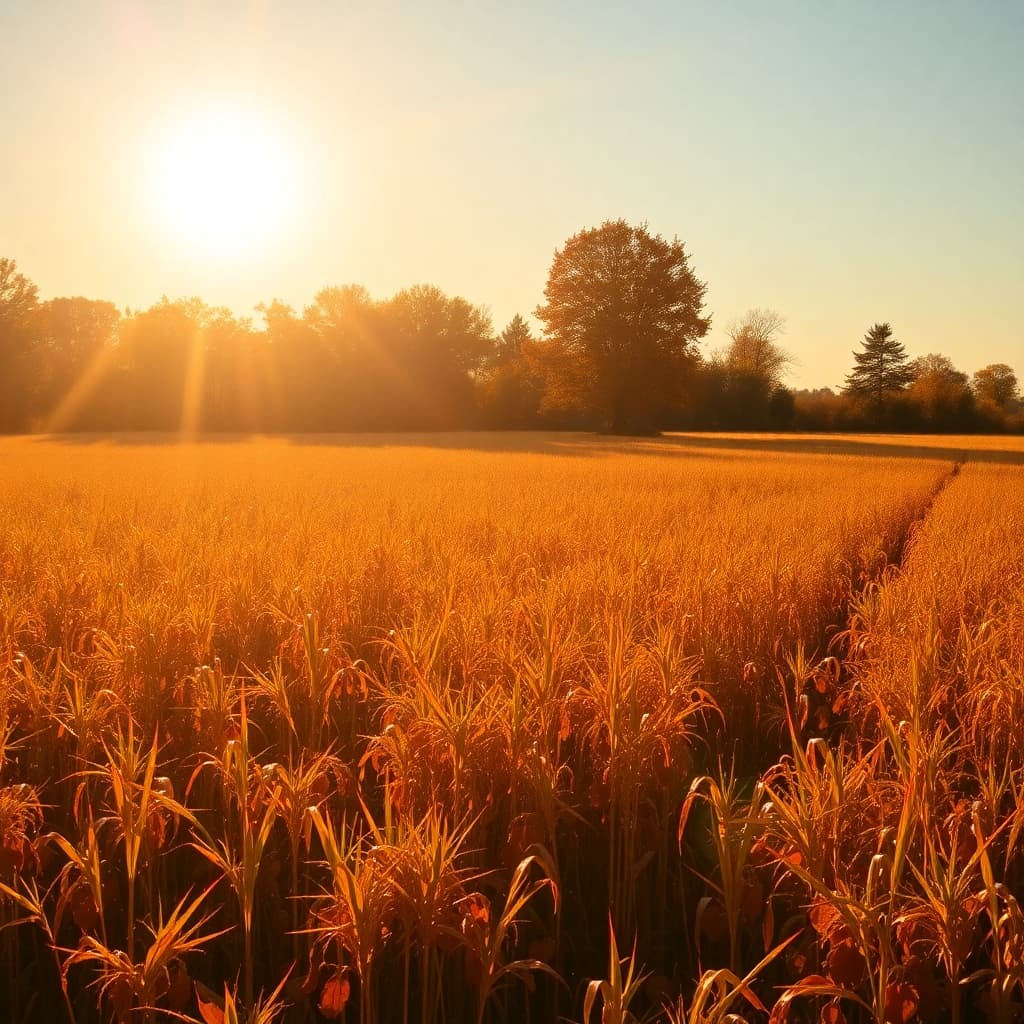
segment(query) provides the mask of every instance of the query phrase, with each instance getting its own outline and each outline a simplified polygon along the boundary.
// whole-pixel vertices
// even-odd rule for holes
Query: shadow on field
[[[439,432],[324,434],[311,433],[269,434],[210,433],[188,437],[173,433],[131,432],[111,434],[79,433],[34,436],[35,441],[73,445],[170,446],[185,443],[212,446],[262,441],[304,447],[317,446],[358,449],[414,448],[486,452],[529,453],[589,457],[625,454],[669,457],[714,458],[717,454],[766,453],[882,457],[985,462],[1024,465],[1024,444],[1017,451],[999,444],[1012,444],[1017,439],[996,437],[930,437],[927,442],[913,435],[793,435],[672,433],[653,437],[622,437],[583,432]]]
[[[582,457],[593,457],[624,454],[705,459],[715,457],[714,451],[688,450],[663,445],[664,438],[647,436],[611,436],[590,432],[482,431],[466,432],[351,434],[290,434],[283,437],[290,444],[300,446],[324,445],[345,448],[417,448],[502,453],[541,454]]]
[[[1013,443],[1014,438],[990,437],[966,437],[962,445],[957,445],[958,437],[942,438],[943,444],[927,443],[912,435],[863,435],[858,437],[819,435],[733,435],[667,434],[656,440],[668,448],[714,450],[757,451],[798,454],[845,455],[898,458],[933,459],[944,461],[974,461],[1024,465],[1024,446],[1016,450],[997,446],[1002,442]]]
[[[166,432],[80,433],[33,435],[33,441],[84,447],[109,445],[115,447],[172,447],[183,443],[211,447],[259,442],[300,447],[328,447],[340,449],[405,449],[444,450],[487,453],[538,454],[578,457],[598,457],[619,454],[650,455],[679,458],[712,459],[716,452],[663,447],[657,437],[614,437],[585,432],[440,432],[371,433],[303,433],[269,434],[209,433],[188,437]]]

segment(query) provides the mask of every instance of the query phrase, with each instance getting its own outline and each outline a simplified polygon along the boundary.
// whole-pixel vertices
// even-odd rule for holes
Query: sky
[[[0,256],[12,257],[45,297],[79,294],[138,309],[160,298],[196,295],[245,316],[275,297],[301,310],[323,286],[359,282],[381,299],[413,283],[431,283],[489,308],[498,330],[516,313],[533,314],[556,249],[580,229],[621,217],[685,242],[714,323],[702,351],[723,347],[728,325],[751,307],[772,307],[787,319],[783,344],[796,360],[789,379],[796,387],[839,386],[867,329],[887,320],[912,356],[941,351],[968,373],[990,362],[1008,362],[1024,373],[1024,2],[779,2],[557,3],[305,2],[0,0]],[[219,175],[219,192],[202,193],[209,175]]]

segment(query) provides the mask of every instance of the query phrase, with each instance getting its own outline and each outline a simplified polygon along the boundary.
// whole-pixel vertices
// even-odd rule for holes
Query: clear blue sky
[[[967,371],[1002,360],[1024,371],[1024,2],[622,3],[85,3],[0,1],[0,255],[13,256],[45,295],[83,294],[137,307],[169,295],[196,295],[244,313],[275,296],[301,308],[322,285],[359,281],[380,297],[414,282],[431,282],[489,307],[497,325],[538,305],[554,249],[579,228],[621,216],[686,241],[714,317],[706,349],[722,346],[726,324],[752,306],[772,306],[788,319],[785,344],[799,362],[791,377],[799,387],[841,383],[860,338],[873,322],[888,319],[912,355],[941,351]],[[282,208],[273,230],[256,240],[200,251],[170,230],[151,188],[154,158],[166,137],[213,110],[240,111],[267,123],[267,139],[287,139],[288,163],[266,200]]]

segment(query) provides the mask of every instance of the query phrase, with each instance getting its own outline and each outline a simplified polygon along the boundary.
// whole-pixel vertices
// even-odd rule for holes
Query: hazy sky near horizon
[[[488,307],[498,327],[539,304],[553,253],[575,231],[619,216],[685,242],[714,320],[704,351],[723,346],[727,324],[750,307],[771,306],[788,319],[784,345],[799,361],[790,376],[796,386],[839,385],[867,328],[888,320],[912,356],[941,351],[968,373],[990,362],[1008,362],[1024,373],[1024,2],[783,2],[549,3],[79,2],[0,0],[0,256],[12,256],[45,296],[80,294],[138,308],[160,298],[194,295],[244,314],[275,297],[301,309],[323,285],[357,282],[379,297],[423,281]],[[264,234],[205,249],[176,233],[154,178],[168,142],[213,113],[225,124],[238,115],[255,138],[250,162],[280,158],[266,197],[276,216]],[[246,201],[261,202],[263,178],[257,172],[237,184]]]

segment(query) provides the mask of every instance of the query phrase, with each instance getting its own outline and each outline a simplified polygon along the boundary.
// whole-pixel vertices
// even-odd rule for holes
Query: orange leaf
[[[326,1018],[332,1020],[338,1018],[342,1014],[350,996],[350,984],[348,978],[342,975],[338,975],[325,982],[318,1004],[318,1010]]]
[[[884,1012],[885,1024],[907,1024],[917,1012],[919,1001],[917,990],[907,982],[897,983],[893,982],[886,987]]]
[[[861,951],[857,949],[853,941],[848,940],[833,945],[826,962],[827,971],[833,982],[842,987],[854,988],[866,977],[867,965],[866,960]]]
[[[557,737],[560,743],[568,740],[571,734],[571,725],[569,717],[564,709],[561,714],[560,725]]]
[[[221,1001],[212,991],[201,982],[195,980],[194,985],[198,1008],[205,1024],[224,1024],[225,1014]]]
[[[835,926],[843,921],[839,911],[833,904],[817,898],[808,910],[809,921],[820,937],[827,937]]]
[[[832,1002],[823,1006],[820,1016],[820,1020],[821,1024],[847,1024],[847,1020],[841,1008],[838,1003]]]

